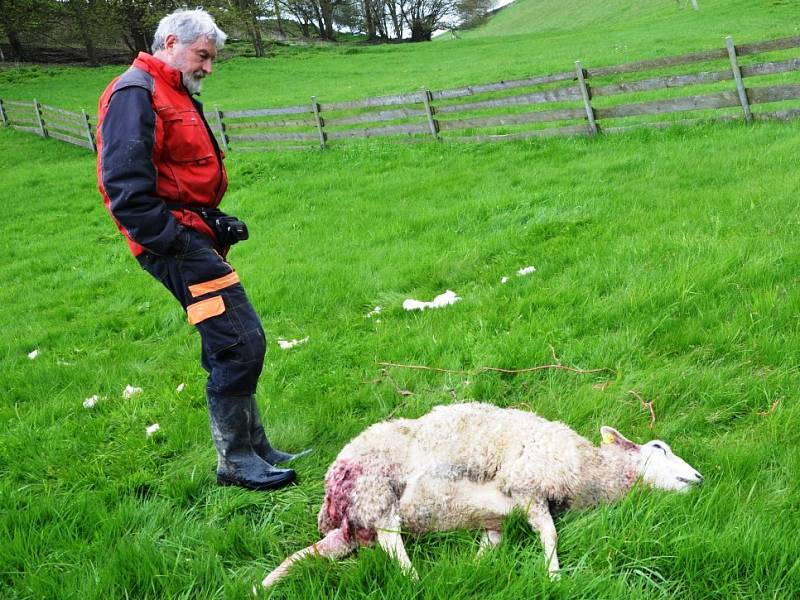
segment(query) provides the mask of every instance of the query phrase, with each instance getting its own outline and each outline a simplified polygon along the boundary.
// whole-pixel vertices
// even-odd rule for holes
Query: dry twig
[[[760,411],[757,413],[761,416],[768,416],[768,415],[773,413],[776,409],[780,403],[781,399],[779,398],[774,401],[769,409],[765,411]]]
[[[649,426],[651,429],[656,421],[656,417],[653,405],[653,400],[645,402],[643,398],[634,390],[630,390],[629,393],[639,400],[643,407],[649,409],[651,420]]]
[[[507,369],[496,367],[490,367],[484,366],[472,371],[447,369],[420,365],[409,365],[385,362],[378,362],[379,366],[386,367],[411,369],[454,374],[471,375],[487,372],[498,372],[508,374],[519,374],[551,369],[562,370],[580,374],[590,374],[602,372],[615,373],[612,369],[607,368],[587,369],[581,369],[562,365],[560,360],[557,356],[554,348],[550,346],[551,353],[553,358],[553,364],[540,365],[521,369]]]

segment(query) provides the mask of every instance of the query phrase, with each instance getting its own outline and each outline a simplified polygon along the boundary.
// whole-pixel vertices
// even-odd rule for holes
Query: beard
[[[193,72],[182,72],[182,80],[185,87],[191,95],[200,94],[202,89],[202,80],[205,75],[202,70],[200,70]]]

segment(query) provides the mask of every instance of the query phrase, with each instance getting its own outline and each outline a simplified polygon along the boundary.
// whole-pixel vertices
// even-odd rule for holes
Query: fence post
[[[48,137],[46,129],[44,123],[41,111],[41,106],[34,97],[33,102],[33,107],[36,117],[38,124],[41,137],[46,138]]]
[[[580,61],[575,61],[577,77],[589,125],[591,135],[596,135],[598,131],[593,109],[591,105],[591,96],[585,80],[584,70],[583,69]]]
[[[228,151],[228,147],[222,113],[219,109],[218,105],[214,105],[214,109],[218,128],[219,143],[223,151],[227,153]]]
[[[752,123],[752,116],[738,61],[735,47],[732,36],[727,36],[725,40],[733,74],[735,81],[739,98],[744,112],[746,123]]]
[[[430,92],[426,87],[422,91],[423,99],[427,117],[429,127],[432,135],[435,140],[438,140],[438,133],[439,129],[437,120],[434,119],[434,110],[431,104],[432,97]]]
[[[97,149],[96,144],[92,130],[90,121],[88,116],[84,109],[81,109],[81,113],[85,126],[87,140],[88,140],[94,153],[97,153]]]
[[[2,99],[0,99],[0,119],[2,119],[2,122],[4,126],[8,126],[9,125],[9,121],[4,108]]]
[[[323,120],[320,115],[319,104],[318,104],[315,96],[311,96],[311,105],[314,115],[316,123],[317,130],[319,135],[321,149],[325,149],[326,145],[326,136],[324,130],[323,131],[324,124]]]

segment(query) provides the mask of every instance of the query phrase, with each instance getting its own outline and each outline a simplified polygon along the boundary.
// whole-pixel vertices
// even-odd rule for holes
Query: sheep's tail
[[[333,559],[344,557],[355,549],[358,544],[349,536],[347,531],[340,528],[332,530],[320,541],[294,553],[287,558],[262,581],[262,586],[266,589],[285,576],[292,565],[307,556],[312,555],[324,556]]]

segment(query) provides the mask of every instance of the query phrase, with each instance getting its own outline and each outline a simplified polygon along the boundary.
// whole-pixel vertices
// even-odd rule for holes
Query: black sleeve
[[[101,129],[102,143],[102,178],[104,187],[109,198],[111,213],[136,243],[157,254],[172,254],[176,245],[178,233],[178,222],[166,207],[164,201],[155,195],[156,183],[156,170],[152,158],[154,142],[155,114],[151,105],[150,92],[142,87],[130,86],[121,89],[113,93]]]

